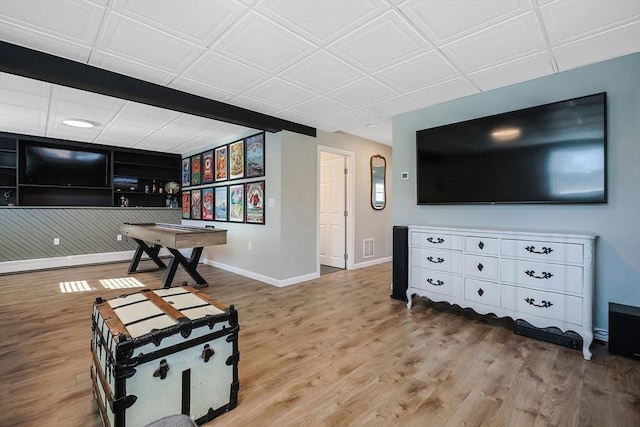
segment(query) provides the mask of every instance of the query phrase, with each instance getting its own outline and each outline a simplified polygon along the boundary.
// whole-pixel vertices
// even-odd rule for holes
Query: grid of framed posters
[[[265,133],[262,132],[183,159],[182,164],[182,218],[209,221],[224,221],[242,223],[265,224],[264,206],[265,180],[246,182],[246,180],[265,176]],[[212,184],[209,188],[189,189],[184,187],[201,186]],[[235,180],[244,180],[243,182],[231,183]]]
[[[252,224],[265,224],[265,212],[264,208],[265,198],[265,180],[187,190],[182,191],[182,218],[195,220],[232,222]]]

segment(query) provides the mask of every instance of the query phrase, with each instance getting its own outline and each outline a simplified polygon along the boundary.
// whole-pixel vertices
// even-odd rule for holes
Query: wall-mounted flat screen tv
[[[417,204],[500,203],[603,203],[607,201],[606,182],[606,142],[607,138],[606,93],[592,95],[422,130],[416,131],[417,177]]]
[[[110,184],[110,164],[109,153],[105,151],[70,148],[29,143],[24,143],[21,170],[21,184],[108,188]]]

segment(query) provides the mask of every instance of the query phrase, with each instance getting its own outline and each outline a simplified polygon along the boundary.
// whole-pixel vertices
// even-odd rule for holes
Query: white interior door
[[[346,179],[345,174],[345,157],[327,153],[322,153],[320,169],[320,247],[319,253],[321,264],[339,268],[345,268],[346,239],[345,194]]]

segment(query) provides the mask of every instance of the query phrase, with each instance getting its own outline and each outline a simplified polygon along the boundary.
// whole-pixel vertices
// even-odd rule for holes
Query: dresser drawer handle
[[[439,238],[435,239],[432,237],[428,237],[427,240],[428,242],[436,244],[440,244],[444,242],[444,240],[443,238]]]
[[[481,240],[478,244],[478,247],[482,250],[484,247],[485,246],[483,242]]]
[[[531,270],[528,270],[524,273],[530,277],[538,279],[548,279],[554,276],[552,275],[554,274],[546,272],[542,272],[542,275],[540,276],[535,275],[535,271]]]
[[[479,288],[477,292],[478,293],[481,298],[484,293],[483,289],[481,288]]]
[[[430,257],[427,257],[427,260],[433,263],[443,263],[444,261],[444,259],[439,257],[435,260],[434,259],[432,256],[428,256]]]
[[[436,280],[434,284],[434,280],[432,278],[428,278],[426,281],[430,284],[434,286],[440,286],[444,285],[444,282],[440,280]]]
[[[534,298],[526,298],[523,300],[529,304],[534,306],[543,308],[547,308],[553,305],[554,304],[548,301],[542,300],[541,304],[536,304]]]
[[[477,265],[477,269],[480,271],[482,271],[484,267],[482,263],[480,263]]]
[[[552,248],[548,247],[542,247],[542,250],[537,252],[535,246],[528,246],[524,248],[530,253],[543,254],[550,254],[553,250]]]

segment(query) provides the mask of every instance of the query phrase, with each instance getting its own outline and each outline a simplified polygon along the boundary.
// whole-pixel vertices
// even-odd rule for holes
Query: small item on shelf
[[[121,196],[120,199],[120,207],[125,207],[125,196]]]
[[[165,191],[169,194],[177,194],[180,190],[180,184],[174,181],[171,181],[166,183],[164,187]]]
[[[145,193],[149,193],[149,185],[145,185]]]
[[[156,193],[157,189],[155,180],[153,180],[152,187],[152,193]]]
[[[167,208],[172,207],[172,199],[170,195],[167,195],[167,198],[165,203]]]
[[[163,190],[164,190],[162,182],[160,180],[158,188],[158,192],[159,194],[163,194]]]
[[[129,207],[129,199],[127,198],[125,198],[124,206],[127,207]]]

